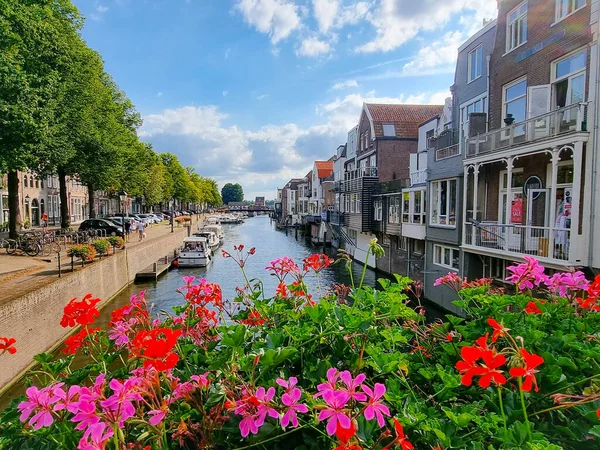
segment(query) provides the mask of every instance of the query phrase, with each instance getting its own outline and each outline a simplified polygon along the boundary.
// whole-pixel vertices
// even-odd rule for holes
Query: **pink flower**
[[[275,388],[271,387],[266,391],[264,387],[259,387],[256,392],[255,396],[257,400],[262,403],[258,406],[257,413],[259,420],[257,425],[262,426],[267,415],[273,418],[278,418],[279,416],[278,412],[270,406],[270,403],[275,394]]]
[[[105,422],[99,422],[90,426],[85,432],[78,446],[78,450],[105,450],[105,442],[109,440],[114,434],[111,428]]]
[[[518,290],[532,289],[542,283],[547,283],[548,277],[544,273],[544,269],[535,258],[527,255],[523,258],[527,261],[516,266],[510,266],[505,268],[513,274],[506,278],[506,280],[515,284]]]
[[[110,381],[109,386],[115,393],[100,403],[105,413],[110,416],[114,422],[122,426],[125,421],[135,415],[135,408],[132,402],[144,400],[139,393],[138,388],[142,380],[136,377],[125,380],[122,384],[119,380],[114,379]]]
[[[322,383],[317,386],[318,393],[313,396],[313,398],[317,398],[323,395],[327,392],[336,391],[337,387],[337,382],[339,375],[338,369],[334,368],[330,368],[327,372],[327,383]]]
[[[289,393],[287,392],[283,394],[282,399],[282,403],[288,408],[284,414],[281,419],[281,427],[286,428],[291,421],[293,427],[299,427],[297,416],[297,412],[304,413],[308,413],[308,407],[304,404],[298,404],[298,400],[300,399],[301,395],[301,391],[297,388],[293,388]]]
[[[96,405],[92,402],[80,400],[77,405],[78,413],[70,420],[75,423],[80,423],[74,428],[77,430],[83,430],[101,421],[97,414],[96,409]]]
[[[43,427],[48,427],[53,423],[54,419],[52,413],[52,405],[59,401],[59,397],[54,394],[53,390],[54,386],[50,386],[42,389],[32,386],[25,391],[29,400],[19,403],[18,408],[21,412],[20,421],[25,422],[33,412],[34,414],[28,422],[30,426],[33,426],[34,430],[38,430]]]
[[[166,412],[163,408],[158,410],[152,410],[148,412],[148,415],[153,416],[148,421],[150,425],[155,426],[159,424],[164,418],[166,414]]]
[[[351,419],[344,413],[343,409],[350,399],[350,395],[346,392],[329,390],[323,392],[323,398],[327,404],[328,408],[321,410],[318,417],[318,421],[323,421],[329,419],[326,428],[329,435],[334,435],[339,422],[340,428],[349,429],[351,426]]]
[[[54,411],[59,411],[65,409],[75,415],[78,411],[78,401],[74,401],[74,398],[79,395],[82,387],[75,385],[74,386],[70,386],[67,392],[61,389],[55,389],[54,394],[59,398],[59,402],[54,405]]]
[[[357,401],[362,402],[367,400],[367,396],[361,392],[357,392],[366,378],[366,375],[360,374],[355,378],[353,380],[351,373],[348,371],[342,371],[339,375],[342,380],[346,386],[350,397]]]
[[[127,344],[131,341],[128,335],[131,331],[133,326],[137,323],[137,319],[132,318],[127,321],[123,320],[115,322],[110,330],[108,334],[109,339],[114,340],[116,345],[122,345]]]
[[[580,291],[583,290],[587,291],[589,287],[589,282],[581,271],[574,272],[556,273],[545,281],[548,288],[553,294],[571,298],[571,296],[576,294]]]
[[[439,286],[444,285],[452,290],[457,293],[461,290],[463,281],[456,272],[449,272],[449,273],[435,280],[434,286]]]
[[[192,286],[191,285],[196,278],[195,276],[185,276],[184,275],[183,280],[186,284],[186,287]]]
[[[257,434],[260,426],[262,426],[262,423],[259,424],[258,416],[254,415],[243,418],[239,425],[242,437],[247,437],[250,433]],[[264,419],[263,422],[264,424]]]
[[[199,375],[193,375],[190,377],[190,381],[195,382],[198,387],[203,388],[208,388],[210,384],[210,381],[208,377],[209,373],[207,371],[206,373]]]
[[[285,380],[281,378],[276,378],[276,383],[282,387],[285,388],[286,392],[287,393],[291,392],[297,384],[298,381],[296,377],[290,377],[288,381]]]
[[[282,257],[284,258],[279,258],[272,261],[270,263],[265,269],[272,272],[272,275],[279,279],[281,282],[285,279],[288,274],[290,274],[296,278],[297,278],[301,275],[300,269],[292,259],[288,257]]]
[[[390,411],[384,404],[378,401],[382,398],[386,391],[386,386],[380,383],[376,383],[372,391],[367,385],[362,385],[362,388],[369,398],[368,406],[366,408],[364,412],[365,419],[372,420],[375,416],[380,427],[381,428],[385,426],[385,420],[383,416],[384,415],[390,416]]]

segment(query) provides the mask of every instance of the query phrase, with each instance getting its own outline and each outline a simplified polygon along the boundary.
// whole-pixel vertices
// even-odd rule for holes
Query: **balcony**
[[[436,150],[435,156],[435,160],[438,161],[446,159],[460,154],[460,148],[459,144],[455,144],[448,147],[441,148]]]
[[[362,167],[348,172],[344,173],[344,180],[341,184],[341,192],[353,192],[360,191],[363,186],[363,179],[378,180],[377,167]]]
[[[586,116],[587,103],[580,103],[562,108],[512,125],[475,136],[466,140],[466,157],[470,158],[514,147],[541,141],[576,132],[587,131]]]
[[[329,212],[328,215],[329,222],[333,225],[343,226],[344,224],[344,213],[338,212]]]
[[[465,241],[463,246],[487,254],[496,255],[506,258],[508,254],[520,257],[527,255],[534,256],[540,260],[561,265],[565,265],[575,260],[571,246],[571,238],[570,229],[566,228],[530,226],[524,225],[490,223],[473,221],[465,223]],[[554,251],[550,248],[552,240],[553,241]]]
[[[422,170],[412,171],[410,174],[410,180],[411,186],[419,184],[423,184],[426,183],[427,179],[427,169],[420,169]]]

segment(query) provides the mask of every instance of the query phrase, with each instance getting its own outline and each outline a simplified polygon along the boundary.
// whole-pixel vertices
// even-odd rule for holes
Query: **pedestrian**
[[[131,220],[128,218],[126,218],[125,221],[124,226],[126,238],[126,240],[128,243],[130,239],[131,227]]]
[[[139,234],[139,241],[142,241],[143,239],[145,234],[144,229],[144,224],[141,220],[137,225],[137,229]]]

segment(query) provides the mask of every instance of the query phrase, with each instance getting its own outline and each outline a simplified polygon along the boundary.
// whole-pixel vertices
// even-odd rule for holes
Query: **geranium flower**
[[[334,368],[330,368],[327,372],[327,382],[317,385],[318,393],[313,396],[313,398],[317,398],[323,395],[327,392],[334,391],[337,389],[337,382],[339,375],[338,369]]]
[[[492,381],[500,385],[506,384],[506,378],[498,368],[505,364],[506,360],[505,356],[501,354],[496,354],[492,351],[486,351],[482,352],[483,364],[482,366],[484,370],[479,379],[479,386],[485,389],[489,387]]]
[[[280,258],[271,261],[270,264],[264,269],[273,273],[270,274],[274,276],[281,282],[283,282],[287,275],[290,274],[296,278],[300,276],[300,269],[292,259],[288,257],[284,257]]]
[[[85,327],[87,328],[82,328],[79,332],[71,336],[65,340],[65,347],[62,351],[62,353],[67,354],[75,354],[80,347],[84,344],[87,338],[100,330],[99,328],[89,328]]]
[[[349,429],[351,425],[351,420],[344,412],[344,408],[350,399],[348,392],[338,391],[325,391],[323,394],[323,398],[327,405],[326,409],[321,410],[318,416],[318,421],[328,420],[326,427],[326,429],[329,435],[334,435],[339,424],[343,428]]]
[[[167,412],[166,403],[163,408],[159,409],[151,410],[148,412],[148,416],[153,416],[149,418],[148,423],[153,426],[155,426],[159,424],[163,420],[166,415]]]
[[[124,345],[129,343],[130,341],[129,335],[132,331],[133,326],[138,322],[134,319],[130,319],[128,320],[123,320],[117,321],[112,324],[112,327],[108,333],[108,337],[115,342],[116,345]]]
[[[451,272],[441,277],[436,279],[433,286],[439,286],[444,285],[446,286],[455,292],[459,292],[462,287],[463,281],[460,277],[456,272]]]
[[[290,377],[288,381],[285,380],[281,378],[277,378],[276,381],[277,384],[285,389],[286,393],[288,393],[292,391],[296,385],[297,385],[298,381],[296,377]]]
[[[275,394],[275,388],[271,387],[267,390],[263,387],[259,387],[256,391],[255,396],[259,403],[257,410],[257,414],[259,418],[258,425],[262,426],[267,415],[272,418],[278,418],[279,416],[278,412],[273,408],[271,407],[270,403],[273,398]]]
[[[540,314],[544,313],[542,311],[536,303],[532,301],[529,301],[526,306],[524,310],[527,314]],[[545,304],[545,301],[541,300],[540,299],[540,304]]]
[[[133,404],[134,401],[142,401],[143,399],[139,392],[139,387],[142,379],[135,377],[121,382],[115,378],[110,381],[109,386],[113,391],[114,394],[99,403],[105,412],[112,412],[114,416],[114,421],[119,423],[121,427],[125,421],[135,415],[135,407]]]
[[[350,397],[360,402],[366,401],[367,399],[366,395],[358,391],[362,384],[366,378],[366,375],[362,374],[357,375],[357,376],[354,380],[350,372],[346,370],[347,371],[342,371],[339,375],[340,378],[344,383],[346,385],[347,391],[350,395]]]
[[[507,331],[509,331],[509,329],[504,327],[503,324],[498,323],[495,319],[491,318],[488,318],[487,322],[494,330],[493,334],[492,335],[492,342],[494,343],[499,339],[497,338],[505,336]]]
[[[408,437],[404,433],[403,428],[399,421],[395,418],[393,418],[396,437],[391,444],[395,444],[399,446],[403,450],[413,450],[415,446],[408,441]],[[385,446],[383,450],[389,450],[389,446]]]
[[[276,297],[282,298],[286,298],[288,296],[287,285],[283,281],[279,283],[276,289]]]
[[[143,330],[137,333],[132,342],[131,353],[135,356],[144,359],[144,368],[153,367],[160,371],[164,371],[174,368],[179,359],[178,355],[172,351],[177,342],[177,340],[182,333],[182,330],[173,330],[169,328],[157,328],[150,330]]]
[[[8,352],[10,354],[14,354],[18,350],[13,346],[16,342],[16,338],[0,337],[0,355],[4,353],[4,352]]]
[[[250,433],[257,434],[260,426],[263,426],[258,416],[253,414],[252,416],[248,416],[241,420],[239,426],[242,437],[247,437]]]
[[[461,379],[461,383],[466,386],[471,386],[473,377],[477,375],[481,375],[483,372],[481,367],[477,363],[477,362],[481,356],[481,349],[474,346],[466,346],[461,349],[461,353],[462,361],[458,361],[455,366],[463,375]]]
[[[96,406],[93,402],[85,400],[80,400],[77,404],[78,411],[75,415],[71,420],[74,423],[78,423],[75,429],[80,431],[88,428],[89,426],[99,422],[100,420],[96,410]]]
[[[78,445],[78,450],[104,450],[106,441],[108,441],[114,434],[111,428],[105,422],[99,422],[94,424],[93,424],[88,427]]]
[[[64,308],[64,313],[60,323],[62,327],[73,327],[78,324],[84,326],[92,324],[94,321],[100,314],[98,310],[95,306],[100,302],[100,298],[92,298],[92,294],[87,294],[80,302],[74,297]]]
[[[583,290],[587,290],[590,286],[589,282],[581,271],[557,273],[556,274],[544,281],[550,291],[554,294],[562,297],[566,297]]]
[[[544,269],[535,258],[525,255],[523,258],[527,261],[516,266],[508,266],[506,269],[512,273],[506,280],[515,284],[518,290],[532,289],[542,283],[546,283],[548,279],[547,275],[544,274]]]
[[[256,310],[252,310],[248,313],[248,317],[245,319],[240,319],[239,322],[248,326],[257,326],[261,325],[265,323],[265,320],[260,313]]]
[[[522,391],[530,392],[533,385],[536,393],[539,390],[535,374],[539,372],[536,368],[544,362],[544,359],[538,355],[529,353],[526,349],[521,349],[521,355],[526,367],[515,367],[510,369],[510,375],[514,377],[524,377],[524,381],[521,386]]]
[[[308,407],[304,404],[299,404],[298,402],[301,396],[301,391],[297,388],[293,388],[289,393],[287,392],[283,394],[282,399],[282,403],[288,408],[284,414],[281,419],[281,426],[285,428],[291,423],[294,427],[298,427],[299,425],[297,417],[297,413],[308,413]]]
[[[340,440],[343,444],[348,444],[348,443],[353,436],[355,436],[357,430],[353,422],[349,428],[343,428],[338,424],[335,434]]]
[[[54,394],[60,399],[53,407],[54,411],[59,411],[65,409],[75,415],[79,410],[78,404],[79,402],[74,399],[78,397],[82,387],[75,385],[69,387],[68,391],[65,392],[64,390],[60,388],[54,389]]]
[[[367,420],[371,420],[376,417],[380,428],[385,427],[385,420],[383,416],[384,415],[390,416],[390,412],[386,405],[379,401],[384,395],[386,391],[385,385],[376,382],[372,391],[370,387],[364,385],[360,386],[369,398],[368,405],[364,411],[364,415]]]
[[[303,268],[304,272],[308,272],[308,271],[312,270],[316,273],[318,273],[330,265],[332,261],[327,255],[323,254],[314,254],[309,257],[303,259]]]
[[[59,401],[59,397],[54,394],[52,385],[42,389],[32,386],[26,390],[27,401],[21,402],[17,407],[21,413],[20,421],[25,422],[33,412],[33,415],[28,423],[34,430],[38,430],[43,427],[49,427],[54,421],[52,405]]]

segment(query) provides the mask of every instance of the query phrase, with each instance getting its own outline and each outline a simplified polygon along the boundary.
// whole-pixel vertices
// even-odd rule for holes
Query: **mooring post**
[[[155,261],[155,263],[153,263],[153,271],[155,274],[158,270],[158,265]]]
[[[298,238],[298,228],[299,230],[298,224],[296,224],[295,229],[295,237],[297,241]]]
[[[327,231],[324,231],[323,238],[323,251],[325,251],[327,236]]]
[[[60,278],[62,277],[61,270],[61,255],[59,251],[58,254],[58,277]]]

